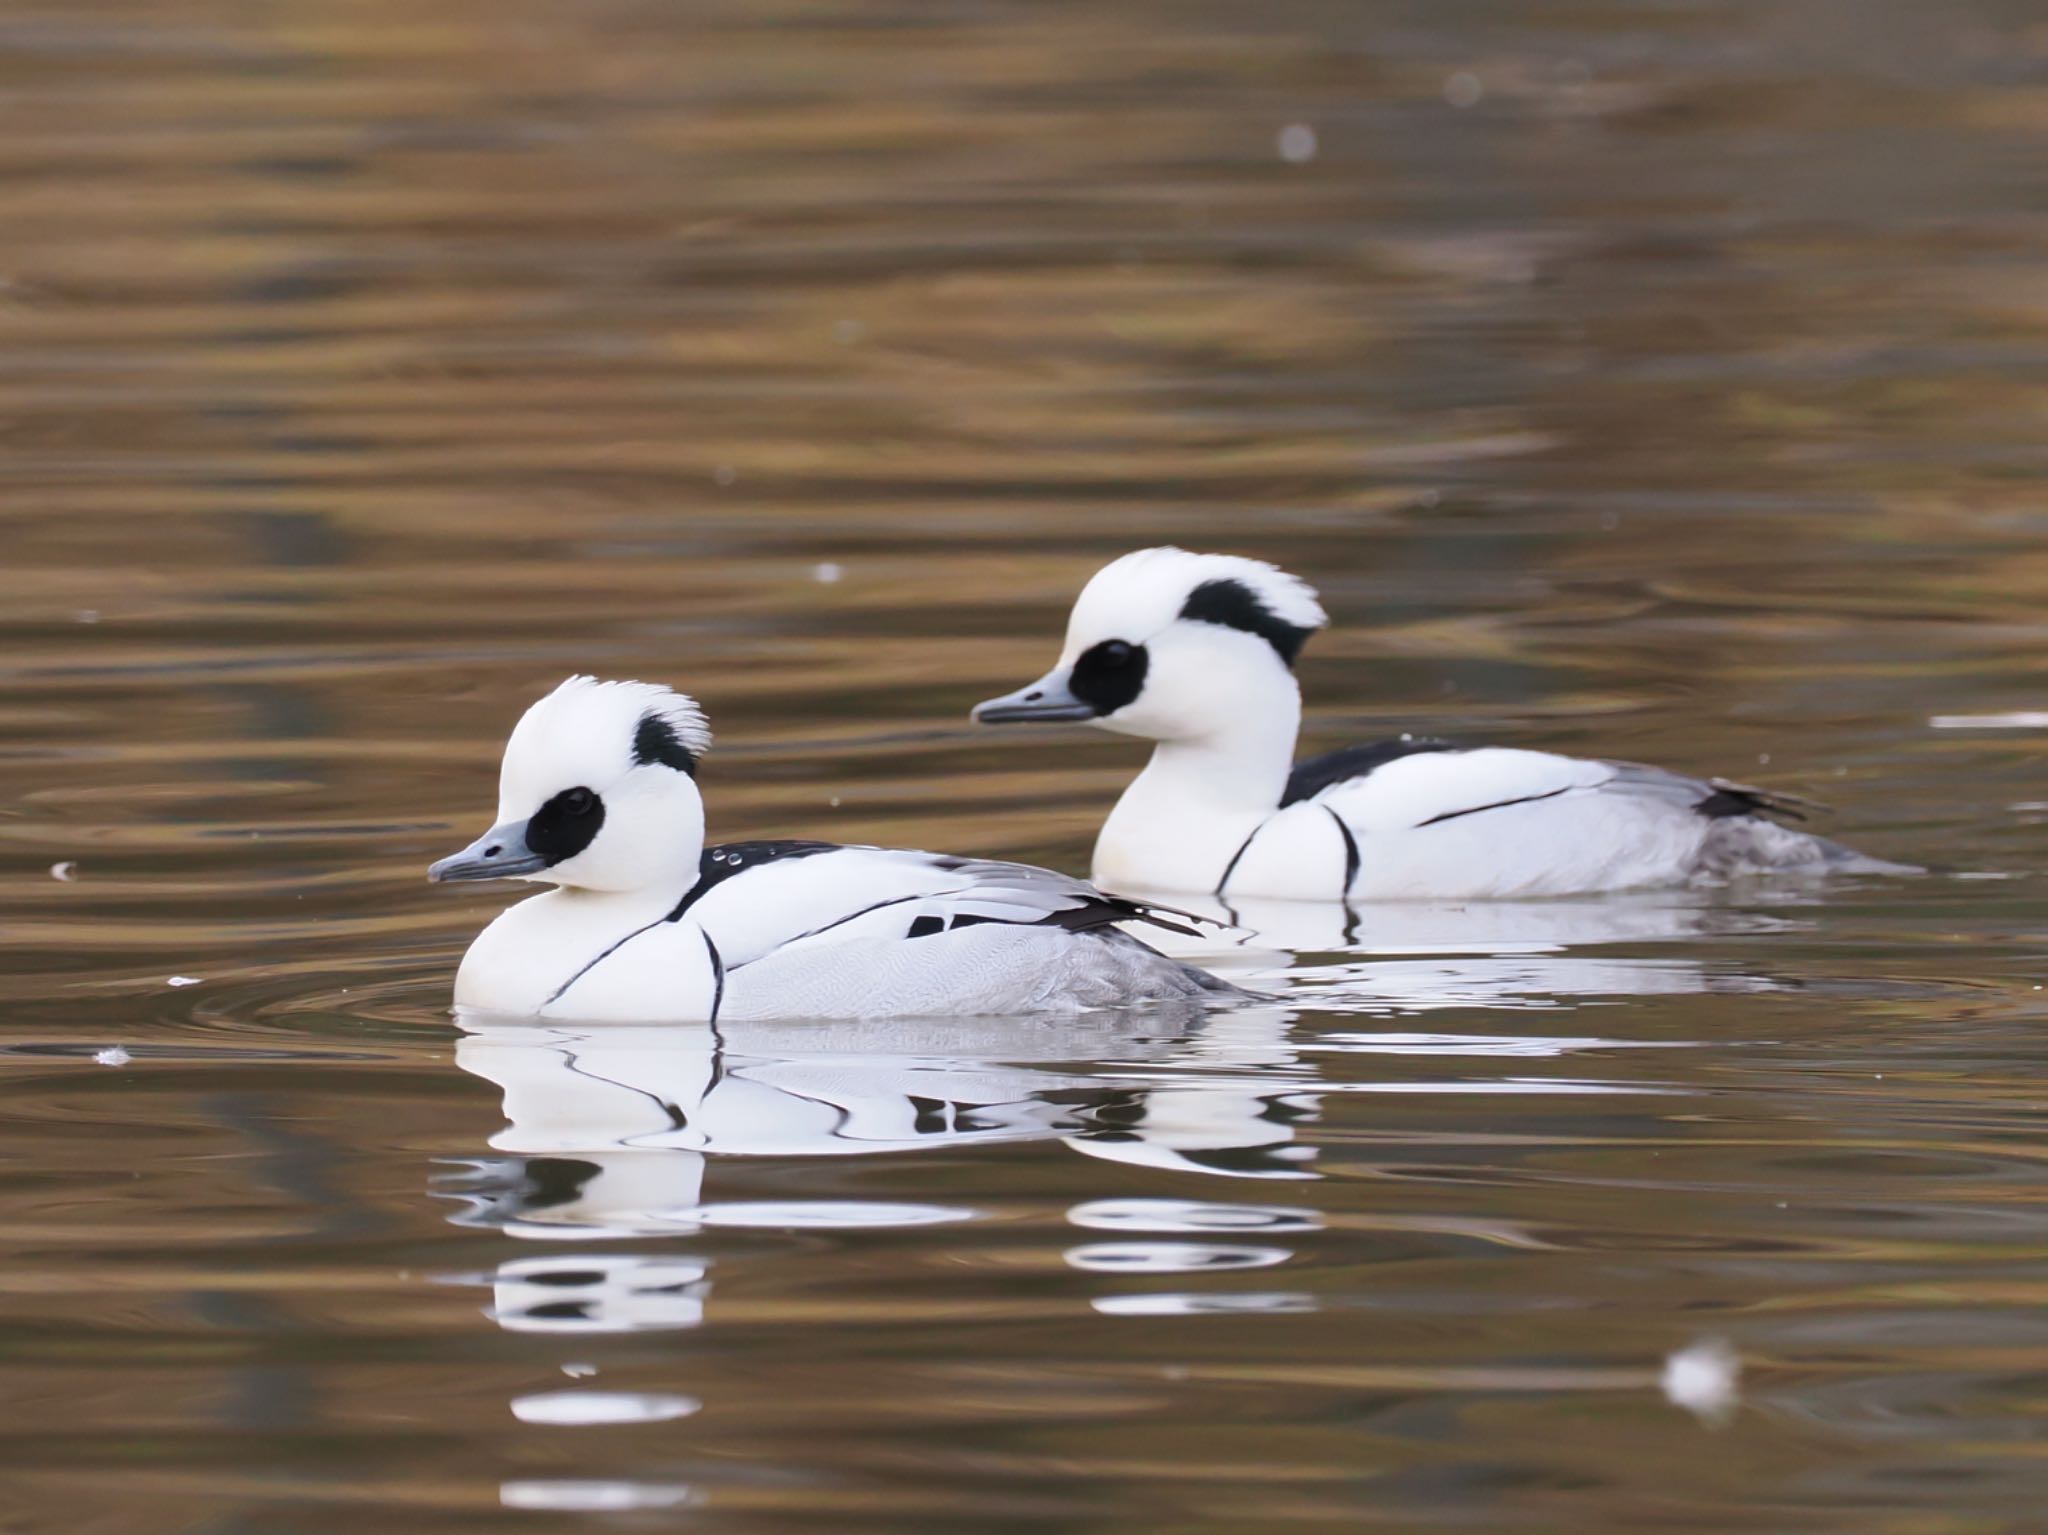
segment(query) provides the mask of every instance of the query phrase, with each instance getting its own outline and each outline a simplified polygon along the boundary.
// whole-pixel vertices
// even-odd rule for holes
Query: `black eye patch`
[[[1074,664],[1068,686],[1075,697],[1092,708],[1098,716],[1106,716],[1133,702],[1142,690],[1149,665],[1149,657],[1144,645],[1134,645],[1121,640],[1108,640],[1099,643],[1082,654]]]
[[[602,827],[605,817],[602,799],[587,788],[578,786],[558,793],[545,803],[526,824],[526,842],[529,849],[543,858],[550,867],[575,856],[587,848]]]
[[[636,765],[662,764],[694,777],[697,760],[682,744],[673,727],[657,713],[649,712],[640,719],[634,738],[633,758]]]
[[[1289,623],[1267,608],[1250,586],[1233,578],[1202,582],[1188,595],[1179,617],[1236,629],[1264,638],[1290,668],[1313,630]]]

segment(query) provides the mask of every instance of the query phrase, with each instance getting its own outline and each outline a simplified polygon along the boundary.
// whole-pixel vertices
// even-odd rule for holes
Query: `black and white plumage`
[[[1073,1011],[1157,999],[1232,995],[1227,985],[1157,952],[1115,925],[1128,921],[1179,927],[1171,914],[1146,902],[1106,896],[1079,880],[1021,864],[807,841],[755,842],[703,848],[704,815],[693,772],[711,737],[694,702],[661,686],[573,677],[530,708],[512,733],[501,770],[498,822],[469,848],[433,866],[434,880],[523,879],[557,887],[506,910],[471,944],[456,978],[457,1005],[495,1013],[589,1020],[671,1021],[800,1017],[902,1017]]]
[[[1768,872],[1906,872],[1780,822],[1799,818],[1796,805],[1763,792],[1643,765],[1403,737],[1293,763],[1301,706],[1292,662],[1326,615],[1309,585],[1264,561],[1166,548],[1135,551],[1100,570],[1076,600],[1059,664],[1040,681],[975,709],[979,721],[1080,720],[1156,742],[1151,760],[1116,804],[1095,846],[1093,877],[1104,888],[1289,899],[1456,900],[1585,894]]]

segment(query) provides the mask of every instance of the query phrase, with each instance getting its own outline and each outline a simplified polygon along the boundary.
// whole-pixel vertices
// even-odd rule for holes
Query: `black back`
[[[1390,762],[1415,754],[1464,750],[1452,743],[1433,738],[1401,737],[1337,750],[1299,762],[1291,773],[1283,795],[1282,808],[1313,797],[1322,790],[1339,782],[1365,777]]]
[[[706,847],[701,855],[698,878],[667,919],[676,920],[712,888],[736,875],[772,862],[838,850],[843,844],[808,840],[787,839],[750,841]]]

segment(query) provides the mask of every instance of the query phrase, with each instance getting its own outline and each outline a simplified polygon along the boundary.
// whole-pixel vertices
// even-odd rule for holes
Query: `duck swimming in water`
[[[1076,599],[1059,663],[1041,680],[973,710],[980,722],[1079,721],[1156,742],[1150,761],[1117,802],[1096,842],[1092,877],[1106,889],[1291,899],[1452,900],[1578,895],[1776,871],[1910,873],[1773,820],[1800,816],[1795,803],[1761,791],[1636,764],[1406,736],[1293,762],[1302,705],[1292,666],[1305,641],[1328,620],[1310,585],[1264,561],[1163,547],[1126,554],[1097,572]]]
[[[1241,996],[1231,986],[1159,953],[1115,926],[1130,921],[1176,925],[1149,903],[1106,896],[1078,880],[1027,865],[813,841],[746,842],[705,849],[705,816],[694,773],[712,737],[695,701],[658,685],[572,677],[525,711],[504,749],[496,824],[473,844],[429,869],[433,881],[516,879],[557,887],[504,910],[469,947],[455,981],[457,1006],[495,1013],[593,1021],[716,1021],[720,1019],[915,1017],[1087,1010],[1155,999]]]

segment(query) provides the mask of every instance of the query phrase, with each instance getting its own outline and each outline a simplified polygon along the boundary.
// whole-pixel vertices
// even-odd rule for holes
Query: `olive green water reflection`
[[[2048,1367],[2041,739],[2048,580],[2042,437],[2048,366],[2048,30],[2024,3],[1178,5],[147,4],[25,1],[0,14],[0,1451],[7,1531],[1390,1529],[1976,1532],[2039,1529]],[[485,823],[501,735],[527,698],[571,669],[661,678],[700,692],[722,737],[704,778],[716,836],[813,834],[1033,857],[1076,869],[1135,752],[1094,735],[976,734],[966,706],[1040,669],[1075,588],[1105,556],[1162,539],[1267,554],[1318,580],[1340,624],[1304,660],[1314,743],[1398,726],[1648,759],[1833,801],[1845,840],[1944,872],[1813,901],[1767,892],[1469,916],[1447,939],[1381,913],[1348,955],[1304,955],[1287,1001],[1209,1020],[608,1035],[452,1028],[443,1011],[455,955],[498,897],[424,885],[424,864]],[[1718,1338],[1742,1360],[1733,1411],[1666,1399],[1666,1357]]]

